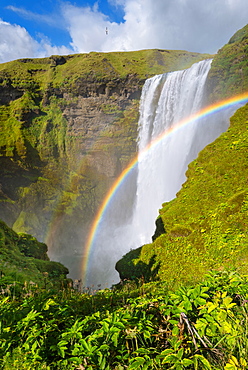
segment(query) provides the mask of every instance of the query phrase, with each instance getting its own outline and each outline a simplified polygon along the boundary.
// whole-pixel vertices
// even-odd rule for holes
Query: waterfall
[[[158,211],[162,204],[174,198],[186,178],[185,174],[188,165],[206,145],[214,140],[229,127],[229,118],[234,110],[219,113],[204,119],[200,119],[182,127],[161,141],[149,151],[141,152],[150,142],[178,122],[196,112],[203,107],[205,81],[211,65],[211,60],[206,60],[195,64],[188,69],[155,76],[147,80],[143,88],[140,104],[140,118],[138,128],[138,140],[139,159],[136,173],[131,176],[131,180],[123,185],[112,200],[99,227],[94,242],[89,260],[89,269],[86,285],[101,283],[103,288],[119,281],[119,277],[114,268],[116,261],[130,250],[150,242],[155,229],[155,221],[158,215]],[[117,219],[121,220],[121,214],[124,209],[125,221],[121,226]],[[129,210],[122,208],[126,204]]]
[[[184,181],[188,163],[193,160],[194,154],[195,137],[199,122],[196,121],[190,125],[182,128],[171,136],[158,143],[154,149],[140,156],[138,163],[138,176],[137,181],[136,204],[133,216],[133,221],[136,231],[139,236],[138,245],[142,245],[151,241],[155,225],[154,223],[158,215],[158,209],[161,207],[162,203],[173,199]],[[205,82],[211,65],[211,60],[207,60],[194,64],[191,68],[184,70],[156,76],[147,80],[143,88],[140,106],[140,114],[138,138],[138,146],[139,154],[152,141],[162,133],[177,123],[188,117],[202,108],[203,95]],[[206,144],[204,136],[200,145],[202,149]]]

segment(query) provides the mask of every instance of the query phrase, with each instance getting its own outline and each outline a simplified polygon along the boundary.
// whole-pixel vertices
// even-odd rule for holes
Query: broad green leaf
[[[182,348],[178,351],[177,356],[179,359],[183,359],[182,358],[184,352],[184,349]]]
[[[88,352],[90,352],[90,348],[88,344],[85,339],[81,339],[80,342]]]
[[[189,359],[186,358],[182,360],[182,364],[187,367],[188,366],[192,365],[193,363],[193,361]]]
[[[228,309],[230,309],[236,305],[236,303],[232,302],[232,298],[230,297],[225,297],[223,300],[223,305]]]
[[[177,355],[173,354],[171,354],[167,355],[162,361],[162,364],[167,363],[174,363],[178,361],[179,360]]]
[[[104,355],[101,359],[101,362],[99,364],[101,370],[105,370],[106,368],[106,358]]]
[[[115,326],[120,329],[125,329],[125,325],[121,322],[117,322],[116,321]]]
[[[103,344],[99,347],[99,351],[104,351],[109,349],[109,345],[107,344]]]
[[[211,302],[208,302],[206,306],[207,306],[207,312],[210,313],[215,310],[218,306],[218,305]]]
[[[230,363],[233,364],[238,367],[239,365],[237,358],[235,356],[231,356],[231,358],[229,360]]]
[[[106,321],[103,321],[102,326],[105,333],[107,333],[109,330],[109,324],[106,323]]]
[[[235,364],[227,363],[224,368],[224,370],[238,370],[238,369]]]
[[[57,303],[53,300],[50,298],[44,303],[43,308],[44,310],[48,310],[50,307],[51,306],[57,305]]]
[[[113,342],[115,347],[119,346],[118,345],[118,342],[119,332],[117,332],[113,334],[111,338],[112,342]]]
[[[197,297],[194,302],[195,303],[198,305],[202,306],[206,304],[206,300],[204,298],[198,297]]]
[[[196,359],[201,362],[204,367],[204,369],[211,370],[212,370],[212,368],[209,362],[206,358],[201,355],[200,355],[197,354],[193,356],[193,359]]]
[[[244,367],[247,367],[247,361],[243,358],[241,356],[240,360],[240,364]]]
[[[163,350],[160,355],[165,356],[172,353],[173,351],[170,347],[169,349]]]
[[[136,357],[129,367],[127,368],[131,370],[131,369],[135,369],[139,368],[139,366],[143,365],[145,361],[145,359],[141,357]]]

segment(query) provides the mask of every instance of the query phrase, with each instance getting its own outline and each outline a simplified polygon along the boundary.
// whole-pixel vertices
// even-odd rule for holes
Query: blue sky
[[[188,51],[214,53],[229,40],[233,33],[244,26],[248,21],[248,11],[247,0],[86,0],[38,0],[0,0],[0,62],[26,57],[41,57],[56,54],[68,54],[95,51],[124,51],[154,48],[188,50]],[[105,31],[107,26],[108,35]]]

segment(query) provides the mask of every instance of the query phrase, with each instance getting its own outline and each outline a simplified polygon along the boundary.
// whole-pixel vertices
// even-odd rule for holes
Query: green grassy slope
[[[143,246],[140,257],[141,261],[148,263],[151,257],[155,255],[155,260],[159,267],[158,277],[172,283],[199,280],[207,270],[235,267],[247,273],[248,269],[248,262],[247,258],[248,246],[247,226],[248,220],[248,195],[247,178],[248,158],[247,154],[248,142],[247,124],[248,120],[248,105],[238,110],[231,120],[231,128],[214,142],[205,148],[194,162],[190,164],[187,174],[188,179],[173,201],[164,204],[160,213],[166,232],[160,236],[150,245]]]
[[[191,53],[184,51],[145,50],[134,52],[95,53],[72,55],[63,57],[53,56],[49,58],[33,59],[22,59],[11,62],[0,64],[0,123],[2,130],[0,141],[0,156],[12,157],[30,165],[48,157],[61,156],[65,154],[66,141],[70,140],[67,135],[68,122],[62,116],[63,110],[76,102],[78,95],[87,96],[94,90],[93,94],[98,94],[110,90],[120,80],[127,88],[135,81],[141,86],[146,78],[158,73],[162,73],[182,68],[186,68],[195,62],[210,57],[206,54]],[[63,93],[72,94],[68,99],[63,99]],[[127,81],[128,75],[131,81]]]
[[[6,63],[0,64],[0,74],[1,84],[4,85],[11,83],[13,87],[24,88],[31,88],[36,89],[38,85],[42,88],[47,87],[51,82],[55,88],[63,86],[68,90],[80,78],[101,79],[125,78],[131,74],[143,79],[153,75],[170,71],[187,68],[195,62],[211,57],[209,54],[192,53],[187,51],[161,50],[153,49],[128,52],[120,52],[102,53],[92,52],[88,54],[78,54],[66,56],[51,56],[50,58],[30,59],[22,59]]]
[[[213,143],[207,146],[189,166],[187,173],[187,180],[175,199],[170,202],[163,204],[157,223],[156,240],[152,243],[129,253],[117,263],[117,269],[123,278],[137,278],[143,276],[148,279],[155,275],[172,286],[179,284],[200,280],[205,272],[212,269],[224,269],[228,267],[233,267],[247,273],[248,269],[247,209],[248,193],[247,179],[248,159],[247,153],[248,145],[248,135],[247,131],[248,115],[248,105],[237,111],[231,120],[230,128]],[[208,79],[209,100],[214,101],[237,94],[248,91],[248,60],[247,55],[248,25],[232,37],[228,44],[223,47],[214,58]]]
[[[158,277],[172,285],[192,281],[200,280],[206,271],[213,269],[222,269],[234,267],[247,274],[248,268],[248,262],[247,258],[248,246],[247,226],[248,222],[248,189],[247,184],[248,154],[248,134],[247,130],[248,118],[248,105],[238,110],[231,120],[231,125],[228,131],[220,136],[215,142],[207,146],[199,155],[197,159],[190,164],[187,173],[187,180],[175,199],[170,202],[163,204],[160,214],[164,229],[153,243],[144,246],[139,250],[130,252],[117,263],[117,268],[121,273],[123,278],[130,278],[145,276],[147,280],[156,273]]]
[[[209,100],[213,102],[220,99],[224,99],[232,96],[238,93],[242,93],[248,91],[248,24],[235,34],[226,45],[218,51],[217,55],[214,57],[208,79]]]

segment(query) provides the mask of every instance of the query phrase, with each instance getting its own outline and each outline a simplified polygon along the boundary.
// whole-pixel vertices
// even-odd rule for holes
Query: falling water
[[[119,281],[118,274],[114,271],[115,262],[131,249],[136,248],[150,242],[155,229],[155,221],[162,203],[173,199],[185,180],[185,174],[188,164],[197,156],[198,152],[215,139],[228,128],[231,111],[226,111],[214,116],[198,120],[184,126],[158,143],[152,150],[147,151],[139,157],[137,172],[133,174],[131,182],[126,181],[123,187],[114,197],[98,229],[98,233],[95,238],[89,261],[89,269],[87,277],[87,285],[101,283],[103,288]],[[190,69],[155,76],[147,80],[143,88],[140,105],[140,114],[138,138],[139,154],[153,140],[166,130],[187,117],[201,109],[203,104],[205,82],[211,65],[211,59],[194,64]],[[128,219],[120,226],[117,221],[121,219],[124,204],[129,204],[129,210],[125,210]],[[131,197],[133,200],[131,207],[128,201]],[[135,181],[135,186],[129,185]]]
[[[185,180],[185,173],[188,164],[194,157],[194,152],[195,138],[199,122],[194,122],[161,141],[154,149],[146,153],[139,158],[136,200],[136,206],[134,211],[133,220],[138,237],[138,244],[141,245],[150,242],[155,227],[154,222],[158,214],[158,210],[161,206],[163,202],[173,199]],[[140,115],[138,141],[139,147],[139,154],[152,141],[162,133],[174,125],[202,108],[203,95],[205,83],[211,64],[211,59],[194,64],[191,68],[184,70],[156,76],[147,80],[143,88],[140,106]],[[202,149],[206,144],[206,138],[202,137],[197,145]]]

